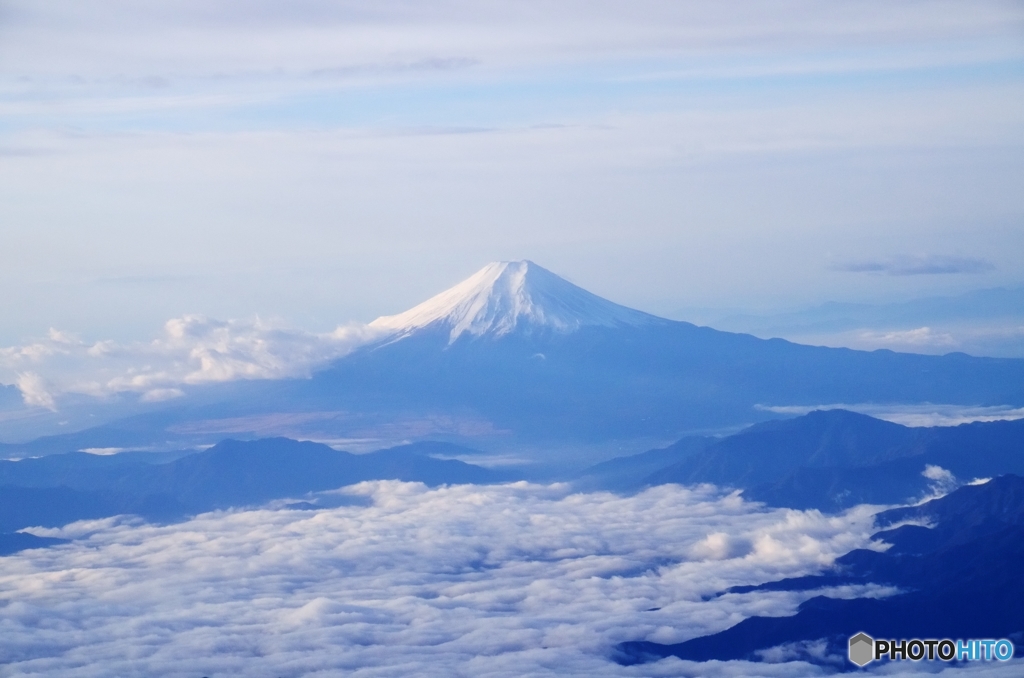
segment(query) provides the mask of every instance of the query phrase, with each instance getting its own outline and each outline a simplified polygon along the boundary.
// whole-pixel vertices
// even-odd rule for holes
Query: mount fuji
[[[449,332],[449,345],[465,334],[474,337],[499,337],[512,333],[530,334],[544,330],[567,334],[585,327],[622,327],[661,324],[669,321],[613,303],[578,287],[530,261],[491,263],[466,280],[401,314],[378,318],[369,325],[373,328],[390,332],[393,338],[402,338],[426,330],[444,330]]]
[[[773,408],[848,403],[983,405],[1024,406],[1024,360],[981,358],[960,354],[937,356],[805,346],[779,339],[763,339],[661,318],[600,298],[530,261],[490,263],[465,281],[400,314],[381,317],[370,324],[374,340],[314,372],[310,378],[237,382],[190,388],[187,396],[133,418],[76,434],[85,442],[73,448],[213,444],[226,437],[256,438],[270,435],[381,446],[415,440],[440,440],[486,449],[587,450],[596,445],[613,454],[646,449],[690,434],[722,432],[778,417]],[[47,451],[73,444],[62,440],[44,440]]]
[[[779,339],[766,340],[653,316],[597,297],[531,261],[491,263],[466,280],[403,313],[379,318],[371,324],[383,337],[332,364],[309,379],[274,384],[264,395],[289,409],[357,412],[376,421],[414,420],[456,438],[588,442],[645,438],[669,440],[692,431],[733,427],[775,417],[769,407],[834,403],[944,403],[970,405],[1024,405],[1024,360],[977,358],[961,354],[935,356],[803,346]]]

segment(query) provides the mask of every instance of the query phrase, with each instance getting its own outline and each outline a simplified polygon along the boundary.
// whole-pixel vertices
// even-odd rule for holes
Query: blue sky
[[[50,327],[97,338],[150,338],[168,318],[200,313],[219,318],[273,318],[314,332],[403,310],[494,260],[530,258],[605,297],[660,314],[693,307],[792,308],[830,300],[882,302],[1024,283],[1024,152],[1024,8],[1011,2],[698,3],[524,2],[298,2],[0,2],[0,306],[3,346],[44,335]]]

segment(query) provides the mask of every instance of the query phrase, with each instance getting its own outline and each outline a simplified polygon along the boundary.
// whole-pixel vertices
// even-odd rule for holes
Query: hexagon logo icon
[[[863,632],[861,632],[849,639],[849,647],[848,654],[850,661],[859,667],[863,667],[873,660],[874,649],[873,646],[874,642],[872,638]]]

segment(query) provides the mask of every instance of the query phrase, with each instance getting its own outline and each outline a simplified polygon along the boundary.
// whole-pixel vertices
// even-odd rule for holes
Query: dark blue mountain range
[[[887,551],[855,550],[838,559],[832,569],[824,574],[729,590],[737,594],[754,590],[813,590],[836,585],[876,583],[899,587],[901,593],[881,599],[836,599],[818,595],[804,602],[793,617],[751,617],[723,632],[670,645],[639,641],[623,643],[617,649],[616,660],[627,665],[670,656],[696,661],[743,659],[758,661],[768,648],[824,639],[830,651],[825,656],[809,654],[801,658],[814,663],[837,661],[849,670],[857,667],[844,661],[848,638],[862,631],[876,638],[1010,638],[1017,646],[1017,657],[1024,651],[1024,582],[1019,570],[1024,558],[1024,478],[1007,474],[980,485],[964,486],[948,495],[919,506],[885,511],[876,517],[877,525],[889,528],[874,534],[874,538],[892,545]],[[923,521],[933,526],[898,525],[907,520]]]
[[[884,504],[902,503],[925,496],[932,481],[921,474],[927,466],[938,466],[963,480],[1009,473],[1024,474],[1024,420],[969,423],[952,427],[911,428],[842,410],[815,411],[801,417],[757,424],[727,438],[685,438],[671,447],[600,464],[584,471],[583,486],[629,491],[664,483],[692,484],[706,482],[743,489],[745,497],[772,505],[833,511],[863,503]]]
[[[258,505],[278,498],[299,497],[368,480],[387,479],[422,482],[430,486],[467,483],[484,484],[509,480],[512,476],[455,460],[436,459],[428,454],[461,454],[466,448],[440,443],[404,446],[361,455],[338,451],[321,444],[277,438],[247,442],[227,440],[209,449],[162,463],[152,463],[147,453],[102,456],[74,453],[14,461],[0,461],[0,533],[8,533],[0,539],[0,550],[22,544],[25,549],[35,543],[23,536],[13,537],[9,534],[30,526],[55,527],[77,520],[131,513],[157,521],[174,520],[209,510]]]

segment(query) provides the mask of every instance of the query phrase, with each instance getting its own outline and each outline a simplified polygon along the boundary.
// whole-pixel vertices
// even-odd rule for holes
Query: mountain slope
[[[973,404],[1024,404],[1024,361],[973,358],[965,355],[929,356],[803,346],[780,340],[766,340],[663,319],[628,309],[590,294],[531,262],[505,262],[485,267],[471,278],[405,313],[378,319],[373,325],[392,332],[388,339],[344,357],[309,381],[295,381],[270,398],[298,403],[304,408],[373,410],[390,416],[443,415],[490,425],[477,427],[517,439],[571,439],[587,441],[638,437],[679,437],[690,431],[769,419],[774,416],[755,406],[853,402],[935,402]]]
[[[757,424],[725,438],[684,438],[670,447],[606,461],[582,472],[576,482],[582,488],[629,491],[663,483],[693,484],[710,483],[743,489],[745,498],[778,506],[836,511],[861,503],[894,504],[930,494],[932,484],[957,482],[945,474],[949,471],[961,481],[1010,473],[1024,474],[1024,420],[981,422],[950,427],[911,428],[843,410],[823,410],[790,419]]]
[[[652,475],[658,473],[700,453],[717,443],[719,439],[702,436],[688,436],[664,448],[653,449],[639,454],[623,457],[617,457],[586,468],[574,477],[574,485],[582,491],[607,490],[629,492],[654,484],[648,480]]]
[[[787,476],[796,466],[816,468],[864,466],[910,454],[902,449],[918,436],[913,429],[844,410],[825,410],[792,419],[758,424],[721,441],[708,450],[655,473],[650,478],[651,483],[677,482],[685,484],[707,482],[745,487],[779,480]]]
[[[878,532],[874,537],[893,545],[888,551],[855,550],[838,559],[833,569],[820,576],[802,577],[744,590],[810,590],[835,585],[875,583],[897,586],[904,592],[882,599],[837,599],[819,596],[802,603],[797,614],[787,617],[752,617],[723,632],[673,645],[631,641],[618,646],[620,663],[631,664],[671,656],[697,661],[736,659],[762,660],[764,650],[782,645],[825,639],[831,655],[844,657],[848,637],[862,631],[877,638],[1016,638],[1018,657],[1024,632],[1024,579],[1019,576],[1019,564],[1024,557],[1024,478],[1008,474],[982,485],[964,487],[946,496],[917,507],[887,511],[876,517],[883,527],[912,518],[931,522],[935,527],[907,526]],[[808,661],[830,663],[819,653],[800,657]]]
[[[265,398],[304,409],[371,411],[389,416],[442,415],[486,422],[493,431],[505,431],[514,438],[596,440],[648,437],[677,438],[697,429],[732,426],[775,417],[757,406],[851,402],[1024,404],[1024,361],[981,359],[957,355],[939,357],[801,346],[780,340],[762,340],[682,323],[618,326],[584,326],[571,333],[507,333],[487,342],[464,332],[452,343],[449,330],[424,329],[387,344],[359,350],[306,380],[268,386],[279,391]]]

